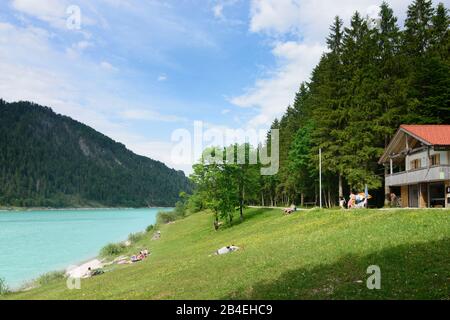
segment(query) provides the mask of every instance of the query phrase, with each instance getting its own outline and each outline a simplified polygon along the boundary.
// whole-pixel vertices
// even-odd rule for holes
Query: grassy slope
[[[245,299],[359,299],[398,298],[402,299],[419,298],[450,299],[450,211],[444,211],[314,211],[304,212],[288,217],[282,216],[279,210],[249,209],[244,223],[216,232],[212,231],[211,216],[201,213],[162,228],[162,241],[144,240],[139,246],[152,248],[153,255],[145,262],[130,266],[121,267],[102,276],[82,281],[82,290],[69,291],[61,281],[30,291],[7,296],[14,299]],[[366,288],[366,269],[371,265],[380,265],[382,274],[382,291],[371,291]],[[241,246],[241,251],[225,256],[208,256],[218,248],[230,244]]]

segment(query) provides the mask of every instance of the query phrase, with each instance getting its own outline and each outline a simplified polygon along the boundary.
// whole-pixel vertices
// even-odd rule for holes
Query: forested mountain
[[[191,185],[183,172],[170,169],[162,163],[133,153],[125,147],[91,128],[72,119],[55,113],[49,108],[27,102],[7,103],[0,99],[0,206],[76,207],[83,206],[139,207],[148,206],[174,206],[181,191],[190,191]]]

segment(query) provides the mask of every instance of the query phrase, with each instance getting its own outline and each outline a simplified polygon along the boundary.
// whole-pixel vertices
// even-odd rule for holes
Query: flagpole
[[[319,181],[320,201],[320,208],[322,209],[323,205],[322,207],[322,150],[320,147],[319,152]]]

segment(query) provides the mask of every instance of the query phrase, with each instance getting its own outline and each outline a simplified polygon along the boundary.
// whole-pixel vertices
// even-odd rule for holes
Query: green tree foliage
[[[293,203],[318,202],[318,152],[322,149],[323,171],[323,197],[325,205],[332,206],[337,203],[337,198],[350,191],[363,191],[366,183],[381,206],[384,201],[383,184],[385,169],[378,164],[378,159],[401,124],[450,124],[450,103],[449,16],[448,11],[442,3],[434,7],[430,0],[414,0],[409,7],[403,30],[399,26],[398,21],[387,2],[381,4],[378,19],[369,19],[356,12],[346,28],[339,17],[335,18],[330,28],[330,33],[326,40],[328,49],[312,72],[310,82],[302,84],[294,102],[280,119],[275,119],[270,129],[280,129],[280,170],[276,176],[260,176],[257,183],[243,186],[247,190],[256,190],[259,196],[246,201],[256,202],[264,206],[287,206]],[[266,146],[258,146],[270,150],[271,131],[268,131]],[[243,180],[244,171],[235,172]]]
[[[0,205],[5,206],[68,207],[90,206],[131,207],[160,206],[172,206],[178,201],[180,191],[191,191],[191,184],[182,172],[167,168],[164,164],[132,153],[123,145],[114,141],[90,128],[67,117],[55,114],[51,109],[27,102],[9,103],[0,100],[0,146],[2,151],[0,155]]]
[[[400,29],[393,11],[385,1],[381,6],[378,20],[365,19],[357,11],[353,16],[348,27],[344,28],[341,20],[337,16],[331,27],[327,42],[329,49],[314,70],[310,82],[302,87],[303,107],[306,111],[301,113],[300,120],[291,115],[289,108],[284,117],[284,124],[293,121],[300,126],[292,143],[281,140],[282,148],[290,149],[287,167],[282,163],[281,171],[279,185],[290,183],[297,186],[296,192],[312,200],[317,198],[317,191],[310,187],[317,179],[318,149],[322,148],[325,197],[326,204],[335,203],[336,194],[342,195],[343,189],[362,190],[366,184],[372,189],[381,189],[383,181],[383,169],[376,162],[401,123],[450,123],[449,88],[450,75],[448,55],[449,40],[448,35],[448,10],[440,3],[435,10],[430,0],[416,0],[409,7],[404,31]],[[338,187],[333,186],[337,181]]]
[[[230,224],[233,222],[235,210],[239,209],[240,221],[244,221],[244,214],[243,209],[250,201],[257,202],[260,188],[259,162],[257,152],[248,144],[238,145],[236,144],[223,149],[219,148],[209,148],[204,151],[202,158],[198,164],[194,165],[194,172],[190,177],[197,187],[192,198],[196,199],[201,198],[203,203],[202,207],[209,209],[213,212],[215,219],[215,226],[217,228],[220,218],[225,220]]]

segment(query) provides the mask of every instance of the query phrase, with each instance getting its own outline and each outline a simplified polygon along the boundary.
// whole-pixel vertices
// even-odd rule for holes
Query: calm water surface
[[[123,241],[131,233],[145,230],[148,225],[155,223],[158,211],[171,209],[153,208],[149,209],[68,210],[64,211],[35,211],[13,212],[0,212],[0,278],[4,279],[11,288],[16,288],[25,282],[33,279],[47,272],[57,270],[63,270],[70,265],[77,264],[97,256],[101,248],[108,243]]]

